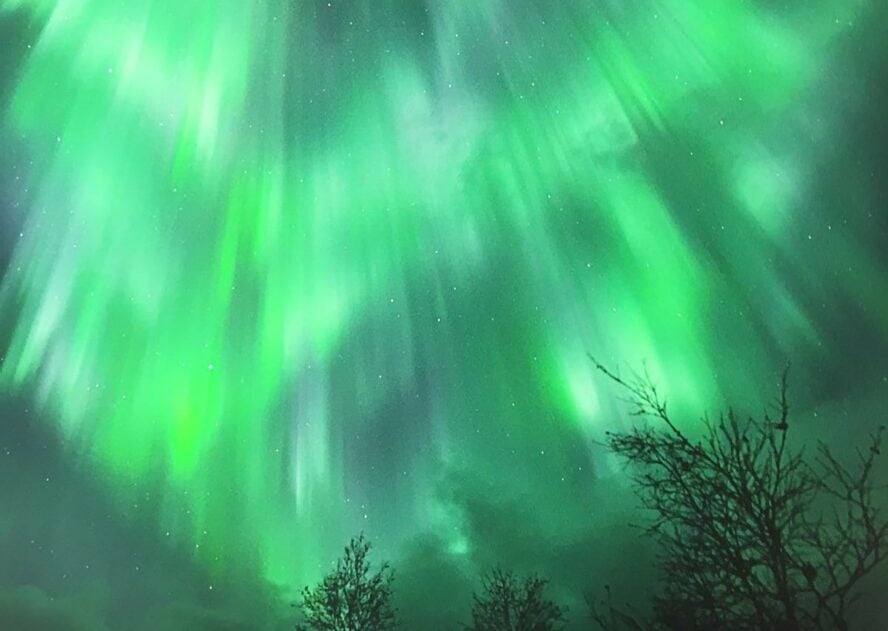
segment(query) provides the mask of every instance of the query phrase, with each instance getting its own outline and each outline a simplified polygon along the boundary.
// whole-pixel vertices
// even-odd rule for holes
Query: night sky
[[[756,414],[773,398],[785,363],[792,363],[791,401],[802,439],[819,436],[848,449],[886,418],[888,392],[888,5],[882,0],[584,0],[126,0],[0,0],[0,623],[40,629],[147,629],[288,628],[295,589],[322,576],[349,537],[363,530],[395,568],[398,604],[410,629],[450,628],[468,615],[476,574],[494,564],[543,575],[581,629],[584,592],[609,582],[629,597],[647,591],[653,573],[624,467],[600,446],[605,432],[633,423],[613,386],[596,373],[588,353],[611,366],[647,366],[686,427],[730,404]]]

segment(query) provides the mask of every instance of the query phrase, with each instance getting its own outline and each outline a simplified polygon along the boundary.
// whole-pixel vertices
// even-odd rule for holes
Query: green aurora
[[[250,580],[287,600],[295,587],[318,578],[347,538],[361,529],[395,562],[421,545],[466,576],[494,561],[545,573],[580,617],[581,592],[596,583],[596,569],[566,562],[577,549],[602,548],[628,500],[622,470],[599,445],[604,430],[630,422],[612,388],[595,374],[588,352],[610,363],[646,364],[678,410],[694,415],[735,401],[756,410],[772,392],[782,365],[791,359],[798,413],[814,420],[825,409],[869,410],[888,396],[888,194],[885,109],[888,102],[888,6],[879,0],[814,0],[796,3],[728,0],[477,0],[286,1],[276,0],[0,0],[0,264],[0,394],[27,399],[62,458],[147,546],[174,552],[212,587]],[[0,518],[0,535],[19,536],[14,515]],[[834,436],[859,435],[866,427],[847,419]]]

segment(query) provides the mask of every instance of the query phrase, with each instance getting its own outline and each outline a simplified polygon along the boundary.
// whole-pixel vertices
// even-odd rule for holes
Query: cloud
[[[0,628],[21,631],[103,631],[110,628],[105,622],[101,609],[101,603],[92,594],[82,593],[74,595],[54,596],[35,586],[28,585],[12,588],[6,591],[0,592]]]
[[[551,503],[538,501],[541,489],[502,486],[465,472],[450,472],[439,486],[440,497],[449,507],[453,517],[444,529],[457,529],[466,542],[464,552],[453,552],[446,540],[452,533],[429,532],[410,541],[395,565],[397,604],[408,627],[428,629],[451,628],[470,619],[472,592],[479,588],[479,576],[496,565],[523,574],[536,573],[549,581],[548,592],[553,599],[569,608],[570,628],[581,628],[588,622],[586,596],[602,597],[604,584],[611,585],[616,601],[644,602],[656,581],[651,545],[631,523],[641,523],[633,497],[622,477],[599,479],[579,497],[572,491],[557,495]]]
[[[426,629],[430,631],[455,628],[459,623],[468,622],[474,578],[471,563],[465,557],[448,552],[446,543],[432,533],[417,537],[407,544],[395,569],[395,603],[406,628]]]

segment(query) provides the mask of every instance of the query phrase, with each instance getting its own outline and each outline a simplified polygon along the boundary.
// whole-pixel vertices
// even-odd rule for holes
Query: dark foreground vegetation
[[[859,584],[888,554],[888,520],[877,506],[885,487],[876,485],[874,464],[880,455],[883,425],[856,452],[856,462],[849,467],[823,442],[809,452],[787,440],[793,429],[788,402],[786,372],[772,408],[758,417],[742,417],[730,409],[715,420],[704,418],[698,435],[683,431],[670,415],[666,402],[646,373],[623,377],[594,360],[598,369],[625,393],[639,422],[626,432],[607,432],[606,445],[627,462],[641,506],[651,517],[643,533],[658,545],[657,565],[663,586],[646,608],[652,612],[643,617],[630,607],[616,606],[608,586],[587,595],[589,626],[609,630],[673,630],[692,631],[749,630],[850,630],[849,616],[855,603],[864,596]],[[362,534],[350,542],[333,571],[316,587],[304,589],[297,605],[301,620],[297,628],[327,631],[374,631],[400,628],[392,602],[394,573],[386,562],[374,569],[368,559],[370,545]],[[482,576],[465,629],[476,631],[547,631],[562,628],[568,611],[545,596],[546,580],[537,576],[520,577],[496,567]]]

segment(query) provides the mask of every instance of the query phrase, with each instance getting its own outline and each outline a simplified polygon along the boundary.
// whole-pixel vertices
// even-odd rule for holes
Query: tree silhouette
[[[395,612],[391,604],[393,573],[388,563],[383,563],[379,569],[374,571],[367,559],[371,545],[362,534],[352,539],[345,548],[343,556],[337,560],[335,568],[321,583],[313,588],[306,587],[301,591],[302,599],[298,606],[305,621],[296,629],[310,629],[318,631],[382,631],[396,628]]]
[[[534,575],[520,579],[511,572],[496,568],[482,576],[482,592],[473,594],[472,624],[466,627],[471,631],[551,631],[560,627],[565,610],[542,595],[547,581]]]
[[[654,628],[723,630],[727,629],[848,629],[848,610],[860,596],[859,581],[883,561],[888,550],[888,523],[874,502],[873,466],[880,449],[884,426],[870,436],[869,446],[857,452],[857,466],[848,469],[822,441],[813,457],[789,445],[787,437],[792,431],[787,400],[787,373],[783,375],[777,403],[760,418],[741,418],[731,409],[714,422],[704,418],[702,438],[693,439],[675,424],[661,395],[647,373],[624,379],[594,360],[597,368],[629,394],[633,414],[653,420],[624,432],[609,432],[606,441],[611,450],[625,458],[634,471],[634,484],[643,505],[654,514],[648,532],[661,544],[658,562],[666,588],[654,600]],[[593,617],[603,628],[642,628],[638,621],[613,607],[608,593],[607,613],[593,611]]]

